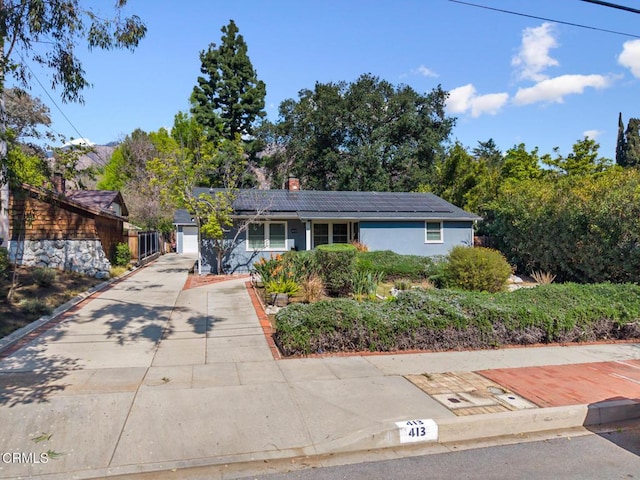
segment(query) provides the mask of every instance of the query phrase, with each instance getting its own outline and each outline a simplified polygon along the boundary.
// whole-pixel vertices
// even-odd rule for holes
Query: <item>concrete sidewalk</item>
[[[0,462],[0,478],[97,478],[114,475],[176,470],[179,479],[181,469],[406,446],[396,421],[433,420],[437,428],[437,442],[451,442],[577,426],[640,416],[639,399],[632,391],[640,382],[633,372],[640,371],[640,344],[627,344],[532,348],[483,351],[274,360],[242,279],[183,290],[193,259],[168,254],[96,296],[61,323],[0,362],[0,454],[19,452],[25,461]],[[603,362],[625,369],[622,375],[614,368],[603,375],[615,374],[620,390],[596,393],[588,403],[568,398],[558,406],[544,406],[538,397],[532,399],[517,369],[579,364],[564,385],[582,381],[575,372],[584,372]],[[500,389],[478,396],[473,382],[494,382]],[[45,451],[50,453],[47,463],[32,461]],[[497,401],[491,396],[504,394],[518,399]],[[472,403],[462,416],[459,402]],[[561,384],[547,387],[551,392],[564,388]],[[540,373],[535,382],[543,385],[545,376]]]

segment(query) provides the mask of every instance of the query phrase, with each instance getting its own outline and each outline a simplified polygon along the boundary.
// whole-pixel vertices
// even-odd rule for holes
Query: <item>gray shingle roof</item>
[[[304,220],[317,219],[422,219],[481,220],[478,216],[463,210],[430,193],[380,192],[322,191],[255,190],[239,190],[234,205],[234,209],[238,215],[247,215],[264,210],[265,215],[297,217]],[[191,223],[190,217],[185,210],[180,213],[176,212],[176,223]],[[196,195],[203,193],[209,193],[210,189],[200,188],[195,190]],[[216,192],[221,190],[212,189],[211,192]]]
[[[118,203],[121,207],[123,216],[128,216],[128,210],[119,191],[95,190],[70,190],[65,192],[66,197],[78,203],[105,211],[109,211],[113,202]]]

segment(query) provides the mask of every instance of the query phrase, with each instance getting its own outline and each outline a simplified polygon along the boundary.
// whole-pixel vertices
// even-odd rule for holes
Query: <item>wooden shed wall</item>
[[[99,239],[107,256],[111,256],[115,249],[116,244],[125,241],[123,234],[123,221],[114,218],[104,217],[59,201],[55,197],[47,198],[40,198],[38,194],[25,191],[17,191],[12,195],[10,204],[11,236],[12,240],[55,240],[59,239],[70,240],[92,240]]]
[[[123,221],[106,217],[97,216],[95,219],[96,229],[106,255],[111,258],[115,251],[116,244],[127,241],[123,232]]]
[[[96,216],[91,213],[57,201],[54,197],[46,201],[31,192],[17,191],[11,196],[10,209],[11,235],[12,240],[24,239],[26,240],[57,239],[83,240],[100,238],[96,226]]]

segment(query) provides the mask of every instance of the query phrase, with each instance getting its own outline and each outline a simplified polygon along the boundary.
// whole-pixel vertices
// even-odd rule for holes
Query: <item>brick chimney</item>
[[[290,177],[289,177],[286,183],[286,189],[290,191],[299,191],[300,189],[300,182],[298,178]]]
[[[53,188],[54,192],[60,194],[64,194],[66,190],[66,183],[65,179],[63,175],[59,173],[54,173],[53,176],[52,180]]]

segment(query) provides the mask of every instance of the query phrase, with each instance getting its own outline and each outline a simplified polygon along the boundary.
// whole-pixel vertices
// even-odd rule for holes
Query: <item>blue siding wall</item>
[[[427,256],[433,256],[446,255],[455,245],[462,245],[469,246],[473,245],[473,223],[460,221],[445,221],[443,225],[443,243],[425,243],[425,221],[396,221],[392,222],[380,221],[371,221],[369,222],[360,222],[360,241],[367,245],[370,251],[391,250],[400,254],[405,254]]]
[[[273,255],[286,252],[288,250],[268,251],[261,252],[253,251],[247,251],[246,245],[246,233],[242,232],[239,237],[236,246],[224,260],[223,263],[225,266],[227,273],[244,273],[249,272],[253,264],[263,258],[269,259]],[[289,245],[293,242],[298,250],[305,250],[305,241],[306,237],[305,228],[305,224],[299,220],[295,219],[293,220],[286,220],[287,226],[287,240]],[[202,272],[205,273],[215,272],[217,263],[216,254],[211,242],[204,239],[202,250]],[[232,231],[229,235],[232,238],[236,231]]]
[[[360,241],[367,245],[370,251],[391,250],[397,253],[426,256],[435,256],[446,255],[455,245],[462,245],[469,246],[473,245],[473,221],[444,221],[443,226],[443,243],[425,243],[425,221],[363,221],[359,224],[360,232]],[[261,258],[268,258],[279,253],[283,253],[288,250],[268,251],[246,251],[246,234],[242,233],[239,237],[236,246],[224,260],[227,273],[240,273],[250,271],[253,264]],[[305,223],[297,219],[287,220],[287,240],[289,245],[293,242],[297,250],[305,250],[306,242]],[[202,249],[202,273],[216,272],[216,255],[211,243],[204,238]],[[181,232],[178,228],[178,244],[181,240]],[[231,232],[230,237],[235,233]]]

